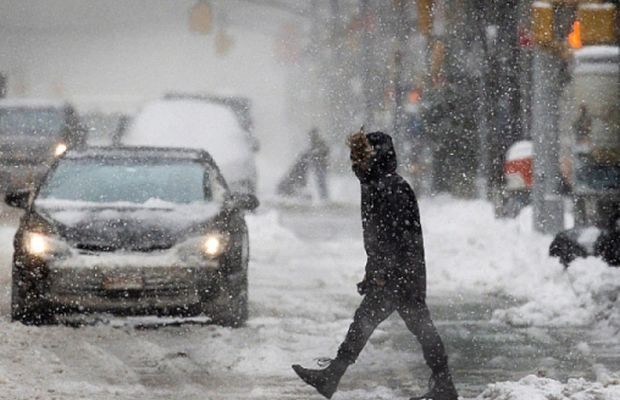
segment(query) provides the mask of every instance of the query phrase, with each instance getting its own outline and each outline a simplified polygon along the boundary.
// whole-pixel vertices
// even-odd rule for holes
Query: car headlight
[[[221,256],[225,252],[227,248],[228,240],[227,236],[219,232],[211,232],[206,235],[203,239],[202,244],[202,250],[207,257],[214,258]]]
[[[61,156],[63,154],[67,151],[67,145],[63,143],[58,143],[60,144],[57,144],[54,150],[54,155],[57,157]]]
[[[26,236],[26,248],[29,253],[35,255],[39,256],[45,254],[49,247],[49,245],[47,237],[41,234],[36,233],[32,233]]]
[[[58,257],[66,255],[70,252],[69,246],[60,240],[44,234],[35,232],[29,232],[24,235],[24,245],[27,252],[32,255],[42,258],[47,258]]]
[[[229,236],[224,233],[213,231],[201,236],[191,238],[181,243],[177,247],[177,253],[183,262],[189,265],[205,265],[217,268],[219,264],[217,259],[228,250]]]

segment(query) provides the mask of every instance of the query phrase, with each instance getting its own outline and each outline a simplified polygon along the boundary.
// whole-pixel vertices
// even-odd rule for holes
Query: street
[[[0,365],[0,400],[318,400],[324,396],[339,400],[511,400],[620,400],[620,23],[617,0],[174,0],[1,0],[0,5]],[[358,353],[376,321],[392,306],[404,315],[416,339],[396,312],[381,323]],[[444,346],[440,344],[420,300],[425,279],[426,302]]]
[[[362,246],[358,207],[353,203],[293,206],[269,202],[248,218],[251,241],[250,285],[250,318],[245,328],[233,329],[204,324],[199,319],[179,324],[177,320],[150,318],[105,318],[80,327],[60,326],[29,327],[9,321],[11,239],[18,214],[6,207],[1,231],[0,266],[0,355],[4,361],[0,371],[0,399],[318,399],[318,395],[295,376],[289,366],[295,362],[312,367],[318,357],[333,357],[360,300],[354,284],[362,278],[365,257]],[[587,307],[561,316],[554,308],[581,301],[574,292],[556,296],[556,304],[549,304],[548,325],[537,321],[536,298],[524,289],[509,288],[529,280],[531,290],[552,284],[558,292],[566,289],[560,268],[532,275],[527,263],[539,261],[535,269],[556,268],[554,259],[545,260],[546,237],[533,238],[521,220],[507,222],[494,220],[490,206],[480,201],[464,201],[442,196],[420,202],[427,250],[429,281],[429,306],[448,350],[455,379],[461,397],[476,398],[493,382],[515,381],[532,374],[563,381],[578,376],[587,380],[563,390],[595,391],[606,374],[620,370],[620,339],[610,333],[612,328],[592,330],[592,324],[601,324]],[[425,390],[429,374],[418,345],[395,315],[378,328],[357,363],[348,370],[334,399],[406,399]],[[618,393],[618,382],[610,388],[609,396]],[[596,260],[587,260],[590,269],[598,267]],[[502,229],[507,237],[491,239]],[[522,247],[539,241],[528,253]],[[478,271],[466,271],[473,264],[479,264]],[[484,398],[496,398],[488,389]]]

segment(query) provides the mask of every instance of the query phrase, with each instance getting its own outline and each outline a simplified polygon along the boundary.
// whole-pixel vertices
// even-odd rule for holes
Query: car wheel
[[[219,325],[237,328],[243,326],[247,320],[249,315],[248,304],[248,275],[249,253],[249,243],[247,229],[244,233],[243,243],[236,257],[240,265],[236,269],[240,271],[233,275],[227,283],[223,284],[220,288],[221,293],[219,297],[221,303],[217,301],[218,306],[210,307],[206,304],[204,305],[211,310],[204,313],[211,316],[214,323]]]
[[[219,316],[216,320],[217,323],[223,326],[236,328],[241,327],[244,325],[248,318],[248,301],[247,290],[245,290],[231,301],[230,307]]]
[[[203,307],[205,314],[211,317],[213,323],[219,325],[236,328],[244,325],[248,317],[248,301],[247,278],[247,274],[244,274],[243,278],[239,284],[229,288],[221,288],[222,293],[219,300],[215,304],[211,303],[205,303]],[[222,301],[222,297],[227,300]]]
[[[52,316],[49,309],[41,299],[41,295],[31,288],[31,287],[25,280],[21,279],[18,273],[13,269],[11,300],[11,317],[13,321],[18,321],[28,325],[39,325],[48,324],[52,321]]]

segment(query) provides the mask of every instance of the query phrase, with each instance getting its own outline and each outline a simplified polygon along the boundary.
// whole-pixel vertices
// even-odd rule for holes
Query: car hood
[[[46,200],[35,202],[36,212],[55,227],[56,232],[74,247],[86,251],[151,251],[168,249],[189,236],[200,234],[216,217],[221,211],[221,206],[215,203],[205,204],[150,204],[116,203],[106,204]]]

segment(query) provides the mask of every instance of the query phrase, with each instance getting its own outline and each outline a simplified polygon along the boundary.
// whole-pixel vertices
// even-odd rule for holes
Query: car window
[[[64,115],[62,111],[57,109],[47,109],[27,108],[6,108],[0,109],[0,135],[26,135],[49,136],[59,136],[64,125]]]
[[[152,200],[183,204],[213,200],[213,186],[209,171],[200,163],[189,161],[143,162],[128,161],[111,162],[107,160],[86,159],[82,160],[62,160],[50,175],[39,192],[39,199],[57,199],[103,203],[118,202],[143,203]]]

